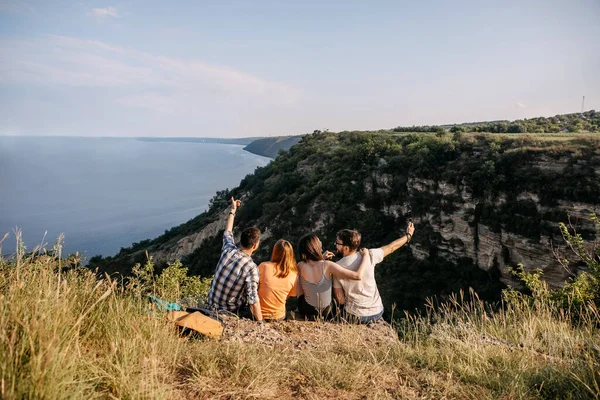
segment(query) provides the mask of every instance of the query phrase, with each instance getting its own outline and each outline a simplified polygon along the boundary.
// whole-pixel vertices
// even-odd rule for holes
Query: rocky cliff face
[[[522,264],[527,272],[537,267],[543,270],[546,281],[553,287],[561,286],[572,274],[580,272],[576,268],[570,271],[565,270],[558,261],[554,252],[565,246],[562,237],[558,231],[550,235],[541,234],[538,240],[503,229],[498,231],[477,220],[478,204],[465,189],[459,191],[457,187],[447,182],[438,182],[425,179],[413,178],[409,180],[408,189],[413,197],[420,195],[441,196],[440,202],[455,200],[455,195],[459,196],[461,204],[456,211],[448,214],[441,210],[434,209],[422,216],[414,218],[417,225],[427,225],[439,236],[432,235],[431,240],[416,243],[413,247],[413,254],[420,259],[428,257],[433,243],[440,257],[456,261],[463,257],[471,258],[477,266],[485,270],[495,267],[500,269],[501,279],[506,285],[519,286],[518,282],[510,271],[518,264]],[[523,192],[517,196],[517,201],[529,201],[534,203],[540,213],[545,214],[558,212],[569,216],[571,221],[578,230],[593,231],[594,225],[590,217],[591,212],[600,215],[600,205],[562,201],[555,207],[540,206],[539,198],[535,193]],[[545,162],[545,168],[560,170],[565,166]],[[495,202],[496,208],[506,203],[506,196],[500,195]],[[556,224],[556,221],[541,220],[539,224]]]
[[[199,231],[183,237],[177,240],[175,244],[168,243],[159,247],[151,253],[156,263],[161,264],[183,259],[192,253],[202,245],[205,240],[214,238],[217,234],[225,229],[228,211],[224,210],[218,214],[218,216],[216,220],[208,224]]]
[[[552,287],[559,287],[574,273],[578,273],[577,266],[571,271],[565,270],[558,261],[554,252],[565,246],[558,230],[549,235],[541,234],[537,240],[502,228],[498,230],[478,221],[477,214],[479,203],[474,200],[467,187],[460,189],[449,182],[410,177],[406,185],[409,198],[419,198],[423,196],[437,197],[440,204],[451,202],[459,204],[454,212],[448,213],[436,207],[430,209],[426,214],[412,218],[418,227],[430,227],[427,237],[422,237],[409,249],[417,259],[427,259],[434,247],[438,256],[457,263],[462,258],[470,258],[480,269],[489,270],[495,267],[499,268],[502,282],[507,285],[516,286],[520,285],[510,270],[518,264],[522,264],[527,272],[537,267],[543,270],[545,278]],[[205,226],[202,230],[183,237],[173,245],[163,246],[152,252],[156,263],[170,262],[187,257],[199,248],[205,240],[213,239],[224,230],[228,212],[222,211],[216,220]],[[600,215],[600,205],[567,201],[559,201],[556,207],[541,206],[538,194],[524,191],[517,196],[517,201],[533,202],[540,214],[553,214],[568,215],[576,229],[591,232],[595,228],[590,218],[591,212]],[[393,189],[394,175],[374,173],[372,177],[376,183],[376,192],[387,193]],[[310,230],[319,231],[326,225],[327,215],[318,214],[318,204],[313,204],[305,216],[314,221]],[[399,204],[392,204],[381,209],[384,214],[396,218],[409,212],[410,202]],[[559,171],[565,166],[544,161],[544,168]],[[494,200],[494,206],[499,207],[506,204],[506,196],[501,194]],[[374,189],[370,179],[364,183],[366,193],[372,193]],[[267,226],[262,235],[262,241],[268,241],[272,236]],[[555,225],[557,221],[541,220],[540,226],[546,224]],[[359,209],[364,212],[368,210],[364,204],[359,204]],[[267,221],[258,224],[265,226]]]

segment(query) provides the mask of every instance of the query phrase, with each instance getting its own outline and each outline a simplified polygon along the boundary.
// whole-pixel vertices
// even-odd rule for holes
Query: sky
[[[397,126],[440,124],[549,116],[580,111],[584,95],[586,109],[600,110],[600,0],[406,1],[183,1],[128,0],[124,1],[0,0],[0,135],[211,137],[237,137],[291,135],[327,129],[331,131],[388,129]]]

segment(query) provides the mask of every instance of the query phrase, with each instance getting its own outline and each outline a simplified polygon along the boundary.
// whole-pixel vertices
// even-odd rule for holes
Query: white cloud
[[[521,102],[517,102],[516,105],[519,108],[523,109],[527,108],[527,105]]]
[[[267,80],[234,68],[209,64],[199,60],[176,59],[112,45],[98,41],[59,36],[48,36],[35,40],[0,39],[0,55],[4,61],[0,65],[0,84],[25,84],[49,86],[55,85],[73,87],[104,88],[115,93],[114,98],[119,104],[161,112],[194,112],[190,104],[207,103],[228,106],[241,106],[254,103],[273,105],[287,105],[296,101],[299,92],[292,87]]]
[[[114,7],[106,7],[104,8],[94,8],[91,10],[91,14],[96,17],[101,18],[109,17],[116,18],[120,18],[121,16]]]

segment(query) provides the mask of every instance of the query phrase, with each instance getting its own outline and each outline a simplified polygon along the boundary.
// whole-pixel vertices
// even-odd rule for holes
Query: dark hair
[[[243,249],[248,249],[253,247],[259,242],[261,233],[259,229],[255,227],[250,227],[242,230],[240,242]]]
[[[349,246],[350,250],[355,251],[360,246],[361,240],[361,234],[355,230],[345,229],[337,232],[337,238],[342,242],[344,246]]]
[[[322,245],[317,235],[313,233],[305,235],[301,238],[298,245],[298,249],[300,257],[302,261],[319,261],[324,259],[322,252]]]

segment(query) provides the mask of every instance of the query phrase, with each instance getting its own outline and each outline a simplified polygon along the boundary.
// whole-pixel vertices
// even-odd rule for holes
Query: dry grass
[[[251,343],[180,338],[164,316],[148,313],[145,304],[117,286],[113,280],[82,270],[61,271],[55,257],[35,256],[0,262],[0,398],[7,399],[174,398],[260,398],[429,399],[452,398],[459,399],[598,398],[599,364],[598,311],[590,307],[578,323],[543,306],[515,304],[490,316],[477,299],[455,299],[453,304],[433,308],[427,316],[406,318],[397,327],[401,340],[374,340],[371,328],[335,324],[311,323],[292,333],[285,323],[275,326],[281,334],[310,337],[314,346],[299,347],[291,345]]]

